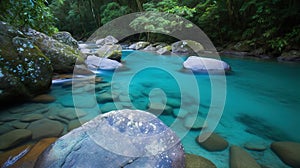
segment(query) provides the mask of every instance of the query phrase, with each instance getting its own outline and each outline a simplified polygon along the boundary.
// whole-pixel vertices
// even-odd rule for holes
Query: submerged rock
[[[0,150],[6,149],[17,145],[29,139],[31,139],[32,133],[31,131],[24,129],[16,129],[0,136]]]
[[[261,168],[259,164],[257,163],[253,157],[244,150],[241,148],[237,146],[231,146],[230,149],[230,168]]]
[[[184,152],[181,144],[175,133],[152,114],[146,112],[135,110],[122,110],[118,111],[113,111],[99,116],[83,125],[79,128],[73,130],[56,141],[56,142],[43,152],[36,163],[35,167],[93,167],[117,167],[125,167],[129,168],[134,167],[164,167],[181,168],[185,166],[184,156]]]
[[[185,168],[217,168],[216,165],[215,165],[209,160],[203,157],[191,154],[187,154],[185,155],[186,161],[186,163]]]
[[[248,143],[247,141],[244,145],[245,148],[249,150],[258,151],[263,151],[267,149],[268,147],[265,143],[261,142],[256,142],[249,141]]]
[[[48,119],[43,119],[41,120],[35,121],[30,124],[27,129],[31,131],[32,131],[32,139],[38,139],[50,137],[56,137],[60,136],[63,131],[64,127],[61,123],[57,121],[53,121]]]
[[[31,101],[37,103],[50,103],[55,101],[56,100],[53,96],[46,94],[41,94],[43,95],[39,95],[33,98]]]
[[[294,142],[284,141],[280,141],[282,142],[274,142],[271,144],[271,148],[278,156],[282,161],[288,165],[289,165],[295,168],[299,168],[300,166],[300,143]]]
[[[201,142],[199,141],[199,137],[197,137],[197,141],[200,145],[200,146],[209,151],[221,151],[225,150],[228,146],[229,145],[227,141],[222,137],[219,135],[215,133],[212,133],[204,142]]]
[[[231,68],[226,62],[220,60],[209,58],[200,57],[196,56],[191,56],[183,63],[183,67],[197,73],[203,73],[216,74],[220,73],[221,74],[227,72],[228,72],[232,69]]]

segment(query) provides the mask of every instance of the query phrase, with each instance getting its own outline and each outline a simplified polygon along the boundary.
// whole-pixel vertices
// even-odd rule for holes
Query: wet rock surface
[[[173,131],[172,131],[152,114],[136,110],[121,110],[119,111],[115,111],[101,115],[90,121],[79,128],[73,130],[67,134],[60,138],[41,155],[36,163],[36,167],[94,167],[118,167],[168,167],[181,168],[185,166],[183,149],[179,140]],[[122,141],[118,141],[121,137]]]

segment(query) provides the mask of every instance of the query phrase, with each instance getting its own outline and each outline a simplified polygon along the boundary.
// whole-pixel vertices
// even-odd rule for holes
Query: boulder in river
[[[228,72],[231,70],[231,67],[225,62],[224,61],[211,58],[207,58],[195,56],[191,56],[183,63],[183,67],[197,73],[203,73],[216,74]]]
[[[35,30],[29,28],[28,30],[24,31],[25,36],[34,42],[33,43],[42,51],[42,52],[46,57],[50,59],[54,72],[61,73],[69,73],[73,72],[73,71],[75,64],[80,64],[84,63],[84,61],[83,57],[79,51],[80,50],[76,50],[68,45],[67,45],[56,40],[42,33]]]
[[[38,139],[50,137],[56,137],[60,136],[63,131],[64,127],[60,122],[47,119],[41,119],[43,120],[38,120],[33,122],[29,125],[27,129],[31,131],[32,133],[32,139]]]
[[[38,47],[27,38],[23,33],[11,26],[4,22],[0,22],[0,104],[10,103],[19,100],[29,99],[35,95],[44,92],[49,89],[52,79],[52,71],[53,71],[50,60],[44,55]]]
[[[98,56],[100,57],[107,58],[113,60],[117,60],[115,61],[121,62],[122,50],[122,49],[121,45],[117,44],[105,44],[102,46],[96,51]]]
[[[75,40],[69,32],[63,31],[62,32],[58,32],[53,35],[52,38],[53,38],[61,43],[67,44],[68,45],[74,48],[75,49],[77,49],[79,46],[77,40]]]
[[[134,110],[121,110],[119,111],[113,111],[99,116],[78,128],[73,130],[59,139],[52,145],[47,148],[40,156],[35,166],[52,168],[57,167],[100,167],[124,167],[130,168],[137,167],[165,167],[180,168],[185,167],[184,151],[179,139],[174,132],[153,115],[144,111]]]
[[[89,69],[94,69],[94,70],[98,69],[107,70],[114,70],[121,67],[123,65],[117,61],[105,58],[101,58],[96,56],[88,56],[86,62],[87,65]]]
[[[96,44],[101,46],[107,44],[112,45],[113,44],[117,44],[118,42],[118,40],[114,37],[110,35],[106,36],[105,38],[99,39],[96,41]]]
[[[128,47],[130,49],[136,50],[140,50],[145,48],[151,43],[147,42],[139,41],[141,42],[137,42],[133,44]]]
[[[11,131],[0,136],[0,150],[6,149],[17,145],[27,140],[31,139],[32,133],[30,130],[24,129],[17,129],[12,131]]]
[[[231,146],[230,149],[230,168],[261,168],[261,167],[255,160],[252,156],[240,147],[236,146]]]
[[[278,156],[282,161],[288,165],[293,166],[291,167],[299,168],[300,166],[300,143],[287,141],[281,141],[279,142],[274,142],[271,144],[271,148]]]
[[[199,43],[195,41],[189,40],[181,40],[183,41],[179,41],[172,44],[172,51],[174,54],[183,55],[191,55],[196,54],[204,50],[204,47]]]

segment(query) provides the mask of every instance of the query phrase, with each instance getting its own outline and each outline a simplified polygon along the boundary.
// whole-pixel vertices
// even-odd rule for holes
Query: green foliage
[[[4,0],[0,2],[0,10],[1,14],[0,19],[10,24],[20,28],[29,27],[45,33],[47,34],[51,34],[57,31],[57,29],[53,26],[54,24],[54,18],[50,10],[50,9],[44,4],[48,2],[45,0]]]
[[[101,19],[102,17],[101,23],[104,24],[105,24],[112,20],[121,16],[129,13],[130,12],[130,8],[129,10],[128,6],[120,6],[118,3],[114,2],[110,2],[112,3],[108,3],[108,4],[101,7],[101,11],[104,11],[101,14]]]

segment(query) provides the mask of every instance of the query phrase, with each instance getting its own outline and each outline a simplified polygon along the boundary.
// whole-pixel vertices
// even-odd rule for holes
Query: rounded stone
[[[73,130],[56,141],[53,145],[49,146],[39,158],[35,166],[38,167],[46,167],[50,168],[55,167],[59,167],[63,164],[66,167],[100,167],[125,167],[129,168],[138,167],[164,167],[181,168],[185,166],[184,153],[180,140],[172,130],[161,122],[157,117],[152,114],[143,111],[135,110],[120,110],[100,115],[97,117],[78,128]]]
[[[19,120],[25,122],[30,122],[42,119],[44,116],[41,114],[29,114],[24,116]]]
[[[263,151],[267,149],[268,147],[265,143],[259,142],[254,142],[248,141],[250,142],[246,142],[244,145],[245,148],[249,150],[258,151]]]
[[[271,148],[278,156],[282,161],[288,165],[289,165],[296,168],[300,167],[300,143],[295,142],[283,141],[281,142],[274,142],[271,144]]]
[[[215,133],[213,133],[203,142],[200,141],[199,137],[197,137],[197,141],[200,145],[200,146],[209,151],[221,151],[225,150],[228,146],[229,145],[227,141],[222,137],[219,135]]]
[[[177,108],[173,110],[173,115],[176,117],[181,118],[185,118],[189,113],[189,112],[183,109],[179,109]]]
[[[230,168],[260,168],[260,166],[251,155],[241,148],[237,146],[231,146],[230,149]]]
[[[87,113],[81,110],[78,110],[77,108],[76,112],[74,108],[66,108],[62,110],[58,113],[58,116],[68,120],[74,120],[74,119],[83,117],[87,115]]]
[[[185,155],[186,163],[185,168],[217,168],[211,161],[203,157],[196,155],[191,154],[187,154]]]
[[[206,127],[205,118],[199,116],[189,115],[184,119],[184,125],[186,128],[193,129],[202,129],[202,128]]]
[[[50,137],[56,137],[60,136],[63,131],[64,127],[61,123],[57,121],[53,121],[48,119],[44,119],[36,121],[35,121],[30,124],[27,129],[32,131],[32,139],[38,139]]]
[[[23,129],[17,129],[12,131],[11,131],[0,136],[0,150],[3,150],[17,145],[31,138],[32,134],[33,133],[29,130]]]
[[[41,103],[50,103],[55,101],[56,100],[53,96],[46,94],[41,94],[43,95],[39,95],[35,97],[31,100],[32,102]]]

